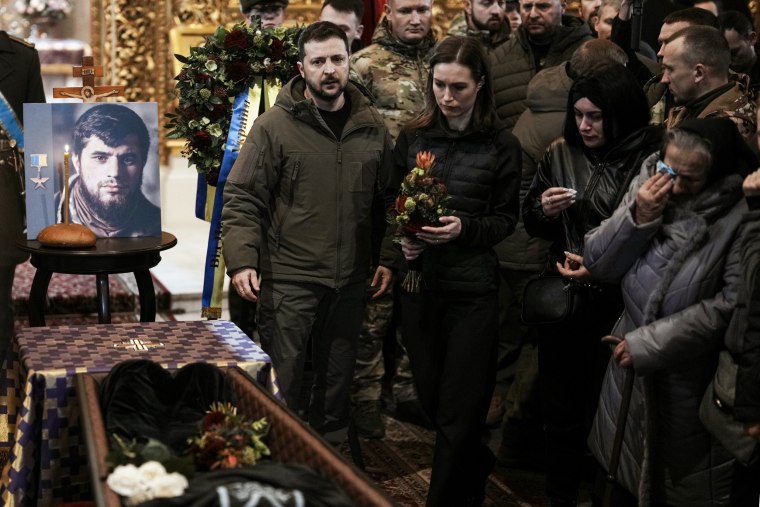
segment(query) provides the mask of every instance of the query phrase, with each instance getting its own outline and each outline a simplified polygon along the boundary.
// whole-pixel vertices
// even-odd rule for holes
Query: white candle
[[[65,145],[64,158],[64,223],[69,224],[69,145]]]

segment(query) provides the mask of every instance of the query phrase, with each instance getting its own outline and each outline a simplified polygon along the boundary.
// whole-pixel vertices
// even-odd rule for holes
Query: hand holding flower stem
[[[438,220],[443,226],[423,226],[420,231],[416,236],[419,240],[432,245],[436,245],[450,242],[459,237],[462,227],[460,218],[455,216],[443,216]]]

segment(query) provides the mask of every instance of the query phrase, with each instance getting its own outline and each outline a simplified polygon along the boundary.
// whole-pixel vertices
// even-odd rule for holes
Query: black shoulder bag
[[[524,323],[529,325],[558,324],[566,321],[581,313],[586,299],[583,293],[587,289],[587,285],[574,280],[565,278],[547,266],[540,276],[528,282],[524,290],[521,318]],[[584,199],[579,205],[578,220],[584,221],[588,214],[588,207],[589,199],[605,169],[605,164],[599,164],[584,190]],[[565,243],[568,249],[581,254],[583,250],[582,238],[576,238],[568,224],[569,218],[565,209],[561,215],[565,237]],[[619,205],[635,173],[632,169],[626,177],[615,197],[615,208]]]

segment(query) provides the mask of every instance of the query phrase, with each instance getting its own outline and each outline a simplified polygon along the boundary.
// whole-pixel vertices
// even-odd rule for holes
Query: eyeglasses
[[[665,173],[669,175],[674,180],[678,175],[677,171],[669,165],[662,160],[658,160],[656,164],[656,168],[658,172]]]

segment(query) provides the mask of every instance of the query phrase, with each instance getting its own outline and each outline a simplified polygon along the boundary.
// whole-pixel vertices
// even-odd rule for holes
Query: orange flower
[[[428,151],[417,152],[416,159],[416,166],[426,171],[427,172],[433,165],[435,161],[435,156],[432,152]]]
[[[228,469],[232,469],[237,468],[238,464],[238,460],[236,455],[230,451],[225,458],[223,463],[222,468]]]

